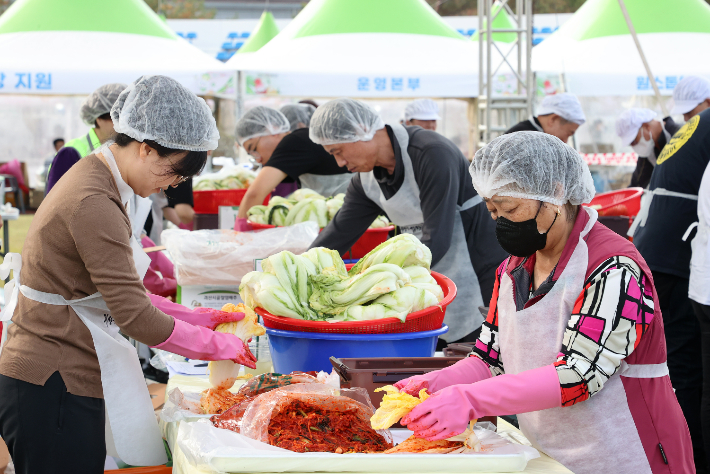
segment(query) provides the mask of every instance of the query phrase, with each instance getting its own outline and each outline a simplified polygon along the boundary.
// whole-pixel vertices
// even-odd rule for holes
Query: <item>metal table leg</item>
[[[8,221],[3,219],[3,245],[2,254],[3,258],[9,251],[9,228]],[[8,283],[10,280],[10,274],[7,275],[9,276],[5,279],[5,283]]]
[[[3,256],[7,253],[9,252],[9,229],[8,220],[3,220]]]

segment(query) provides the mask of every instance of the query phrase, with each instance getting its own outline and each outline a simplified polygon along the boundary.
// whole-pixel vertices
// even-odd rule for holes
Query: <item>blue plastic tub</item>
[[[448,326],[444,325],[440,329],[422,332],[381,334],[337,334],[287,331],[267,328],[272,360],[275,372],[285,374],[295,371],[321,371],[330,372],[332,368],[329,358],[333,356],[340,358],[386,357],[430,357],[434,355],[438,337],[448,331]]]

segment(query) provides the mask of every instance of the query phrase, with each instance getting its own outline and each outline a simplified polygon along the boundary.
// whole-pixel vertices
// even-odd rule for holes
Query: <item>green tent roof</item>
[[[511,29],[516,27],[511,20],[506,9],[504,9],[498,13],[502,9],[500,2],[496,1],[493,6],[492,13],[495,17],[492,23],[492,29]],[[516,41],[517,37],[517,33],[493,33],[492,36],[494,41],[498,42],[509,43]],[[479,37],[479,31],[483,31],[487,28],[487,24],[484,18],[483,26],[472,35],[471,39],[474,41],[478,41]]]
[[[658,33],[681,32],[710,33],[710,6],[703,0],[624,0],[634,27],[637,33]],[[557,33],[565,35],[576,40],[582,40],[594,38],[630,34],[617,0],[587,0],[570,19],[561,26]]]
[[[9,33],[39,31],[93,31],[138,34],[173,39],[179,38],[147,5],[143,0],[17,0],[0,17],[0,34]]]
[[[279,29],[271,12],[265,11],[262,15],[259,22],[247,41],[242,46],[237,52],[236,54],[243,53],[250,53],[258,50],[265,45],[279,33]]]
[[[294,37],[302,37],[320,35],[346,33],[402,33],[440,36],[464,39],[457,31],[450,26],[423,0],[320,0],[312,0],[299,16],[304,14],[310,17],[300,19],[301,28],[295,33]]]

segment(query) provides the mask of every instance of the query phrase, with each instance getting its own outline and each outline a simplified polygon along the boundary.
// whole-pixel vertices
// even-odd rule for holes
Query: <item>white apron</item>
[[[639,213],[634,220],[627,233],[627,235],[633,237],[635,232],[639,226],[645,227],[649,212],[654,196],[672,197],[698,201],[698,195],[670,191],[664,188],[657,188],[653,190],[645,190],[642,195]]]
[[[305,174],[300,175],[298,179],[301,183],[301,187],[310,189],[326,197],[334,196],[340,193],[345,193],[352,177],[354,175],[350,173],[343,173],[345,174],[327,175]]]
[[[484,319],[478,308],[484,305],[477,276],[472,266],[460,212],[482,203],[481,196],[476,196],[457,208],[451,244],[444,256],[432,269],[450,278],[457,285],[457,296],[447,308],[444,323],[449,326],[449,332],[442,338],[448,341],[457,341],[480,327]],[[372,171],[360,174],[362,185],[367,196],[384,210],[391,221],[400,228],[401,233],[410,233],[421,239],[424,219],[421,207],[419,189],[414,176],[411,159],[407,151],[409,136],[403,125],[395,124],[391,126],[400,146],[404,168],[404,182],[396,194],[386,199]]]
[[[0,268],[0,276],[6,279],[10,269],[14,270],[14,280],[5,286],[6,306],[0,314],[0,321],[7,321],[11,319],[18,300],[18,290],[28,299],[46,304],[70,306],[91,332],[101,371],[101,378],[106,409],[106,442],[108,454],[119,457],[128,464],[142,466],[158,465],[167,463],[167,456],[143,374],[135,348],[121,334],[99,292],[84,298],[66,301],[61,295],[46,293],[21,285],[21,258],[19,254],[8,254]],[[122,201],[126,205],[133,196],[133,191],[122,179],[108,145],[98,150],[106,158],[118,187]],[[131,241],[135,266],[141,279],[145,274],[151,261],[133,235]]]
[[[668,374],[667,364],[628,365],[623,361],[619,370],[607,381],[599,392],[587,400],[568,407],[555,408],[518,415],[521,430],[534,446],[563,464],[576,474],[630,474],[643,474],[652,472],[630,411],[620,376],[639,378],[661,377]],[[498,302],[500,351],[506,374],[515,374],[554,363],[562,346],[564,333],[571,316],[576,299],[583,288],[588,264],[588,249],[584,238],[597,220],[597,211],[584,207],[591,218],[581,233],[576,247],[567,265],[550,292],[531,307],[517,311],[513,295],[513,284],[506,272],[501,277]]]

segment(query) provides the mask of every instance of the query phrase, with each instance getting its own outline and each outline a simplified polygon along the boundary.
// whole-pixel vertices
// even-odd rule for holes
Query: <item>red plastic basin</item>
[[[641,197],[643,193],[643,188],[636,187],[597,194],[588,205],[589,207],[594,206],[600,216],[626,216],[633,217],[637,215],[640,209],[641,201]]]
[[[200,214],[218,214],[219,210],[219,206],[239,206],[248,189],[230,189],[228,190],[199,190],[193,191],[194,209],[195,213]],[[267,205],[270,198],[269,193],[262,204]]]
[[[256,308],[255,312],[261,315],[267,328],[290,331],[328,333],[353,334],[375,334],[417,332],[436,330],[442,327],[446,308],[456,297],[457,289],[455,283],[446,276],[432,271],[431,274],[442,289],[444,297],[437,305],[409,314],[403,324],[398,318],[388,318],[376,320],[339,322],[315,321],[309,321],[273,315],[262,308]],[[345,268],[350,269],[353,265],[348,263]]]

